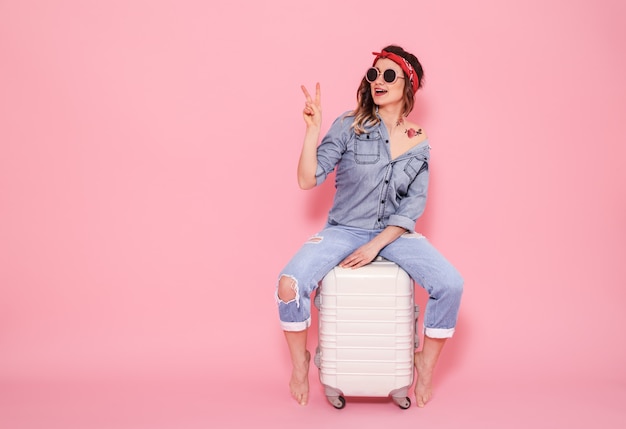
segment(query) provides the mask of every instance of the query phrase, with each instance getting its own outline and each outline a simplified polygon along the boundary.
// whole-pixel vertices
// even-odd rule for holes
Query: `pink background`
[[[0,1],[0,428],[201,428],[216,423],[316,427],[322,424],[374,427],[390,423],[445,427],[624,427],[626,420],[626,310],[626,183],[624,127],[626,108],[625,3],[621,1],[379,1],[255,1]],[[299,191],[294,175],[303,134],[301,85],[321,83],[325,124],[354,105],[356,87],[375,50],[394,42],[419,55],[427,75],[412,116],[430,135],[432,151],[430,200],[418,227],[459,269],[467,281],[456,337],[448,343],[437,369],[435,398],[427,408],[402,411],[386,401],[351,400],[340,413],[327,404],[313,366],[310,406],[301,409],[287,394],[290,365],[273,298],[275,277],[300,243],[323,224],[332,196],[332,180],[312,192]]]

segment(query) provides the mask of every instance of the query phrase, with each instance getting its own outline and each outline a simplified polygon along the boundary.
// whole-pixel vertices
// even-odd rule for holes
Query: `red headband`
[[[419,83],[419,79],[416,74],[411,64],[404,58],[396,54],[384,50],[381,52],[372,52],[373,55],[377,55],[373,63],[374,66],[378,59],[385,58],[390,59],[401,67],[405,74],[409,79],[412,86],[413,92],[416,93],[418,89]]]

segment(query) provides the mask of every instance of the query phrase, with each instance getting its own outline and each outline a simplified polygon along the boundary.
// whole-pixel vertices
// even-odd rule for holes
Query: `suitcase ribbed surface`
[[[335,268],[322,280],[319,290],[319,342],[318,355],[321,384],[341,390],[345,396],[368,396],[375,397],[388,396],[392,391],[412,385],[413,376],[413,359],[415,343],[415,310],[413,284],[408,275],[395,264],[382,260],[357,269]]]

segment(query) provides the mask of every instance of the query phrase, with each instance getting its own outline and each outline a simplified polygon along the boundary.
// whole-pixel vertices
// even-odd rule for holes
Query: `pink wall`
[[[353,107],[356,86],[374,51],[395,42],[417,53],[426,69],[426,84],[413,117],[427,129],[433,148],[431,197],[419,228],[459,267],[467,282],[457,333],[442,357],[441,370],[448,380],[595,377],[626,380],[624,330],[626,326],[626,177],[623,121],[626,108],[625,5],[620,1],[393,1],[320,1],[306,10],[299,2],[102,1],[0,2],[0,377],[98,377],[114,374],[177,375],[248,370],[286,379],[288,360],[273,301],[274,277],[303,240],[323,224],[333,184],[305,193],[296,186],[295,169],[303,132],[301,84],[321,83],[326,127],[339,113]],[[601,374],[586,371],[590,361]]]

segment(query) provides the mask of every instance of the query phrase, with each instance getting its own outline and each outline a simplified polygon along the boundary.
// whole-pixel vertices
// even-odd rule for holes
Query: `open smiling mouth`
[[[378,95],[382,95],[387,93],[388,91],[382,89],[376,88],[375,90],[375,94]]]

